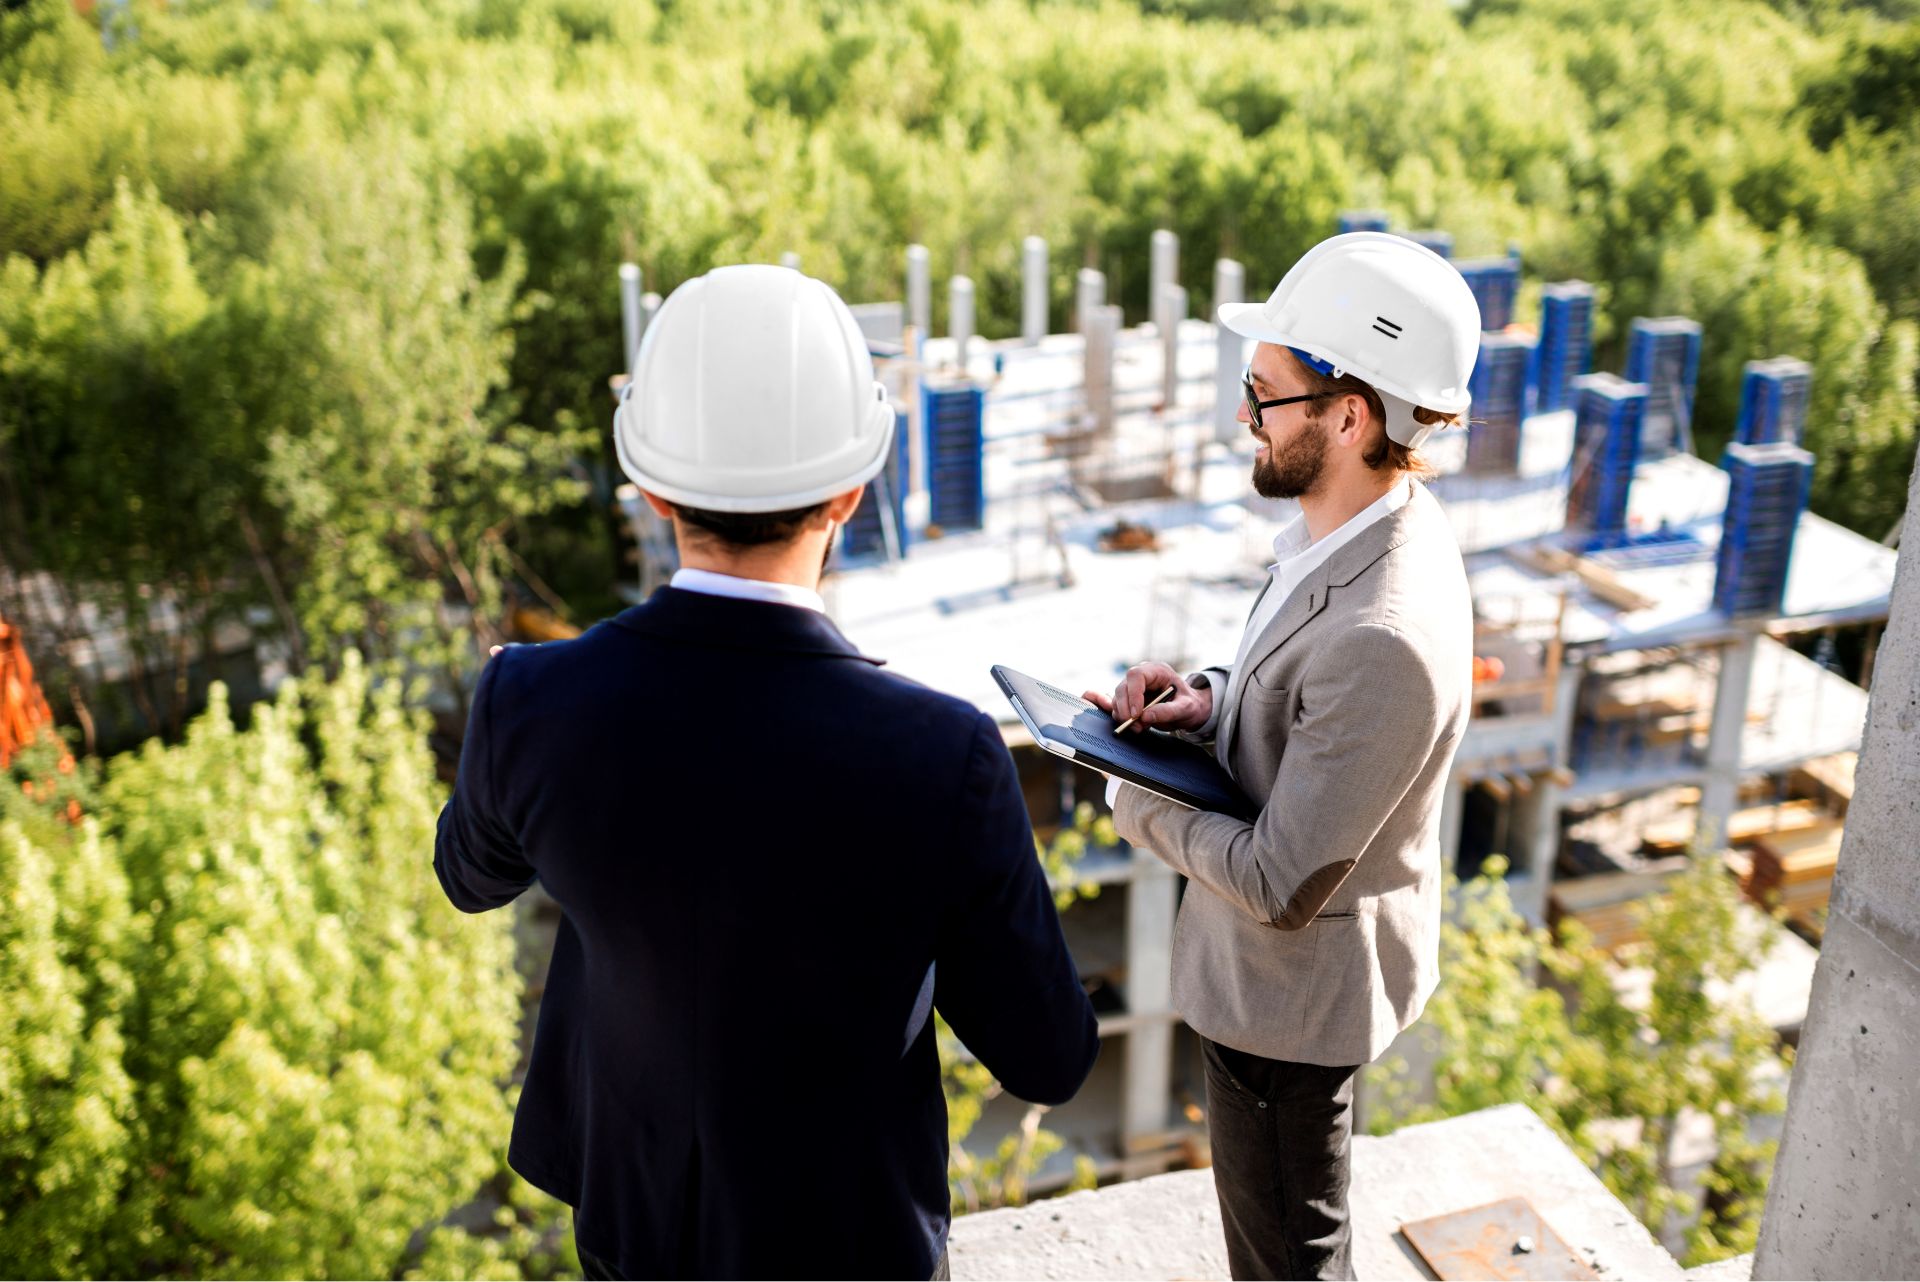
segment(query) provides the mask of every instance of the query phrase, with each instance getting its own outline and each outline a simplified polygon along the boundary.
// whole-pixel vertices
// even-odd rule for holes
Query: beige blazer
[[[1221,710],[1214,753],[1263,810],[1254,824],[1184,807],[1130,785],[1116,799],[1116,828],[1129,842],[1151,850],[1190,879],[1176,925],[1172,965],[1173,1003],[1193,1028],[1214,1041],[1264,1057],[1324,1065],[1356,1065],[1373,1060],[1419,1014],[1437,982],[1442,873],[1438,825],[1443,793],[1470,704],[1472,624],[1468,586],[1456,540],[1435,498],[1417,482],[1410,502],[1362,531],[1301,583],[1248,651],[1234,706]]]

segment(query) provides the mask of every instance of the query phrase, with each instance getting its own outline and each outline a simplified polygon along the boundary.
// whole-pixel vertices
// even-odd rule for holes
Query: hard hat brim
[[[1217,317],[1220,323],[1234,333],[1260,341],[1276,343],[1284,343],[1287,339],[1265,318],[1265,303],[1240,303],[1236,304],[1222,304],[1217,310]]]
[[[826,483],[788,492],[747,496],[721,493],[669,481],[629,452],[621,418],[631,410],[624,402],[616,408],[613,434],[616,454],[624,472],[641,489],[667,501],[704,510],[744,514],[789,511],[821,503],[869,483],[886,464],[894,444],[892,431],[883,430],[893,423],[895,411],[889,402],[879,401],[868,411],[875,421],[875,450],[854,472]]]

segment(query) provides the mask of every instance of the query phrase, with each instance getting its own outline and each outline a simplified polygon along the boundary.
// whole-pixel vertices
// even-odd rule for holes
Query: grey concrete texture
[[[1920,1275],[1920,1032],[1920,478],[1918,471],[1911,485],[1888,623],[1877,659],[1867,725],[1808,1015],[1791,1081],[1785,1132],[1771,1182],[1755,1258],[1754,1278],[1912,1278]]]
[[[1753,1254],[1749,1253],[1687,1270],[1685,1276],[1688,1282],[1751,1282],[1754,1259]]]
[[[1523,1106],[1511,1105],[1402,1130],[1385,1138],[1356,1137],[1353,1146],[1353,1263],[1360,1279],[1424,1279],[1430,1275],[1397,1234],[1402,1224],[1517,1196],[1526,1198],[1563,1239],[1605,1279],[1677,1279],[1685,1276],[1677,1263],[1549,1128]],[[952,1275],[966,1282],[1006,1279],[1224,1279],[1227,1265],[1211,1171],[1194,1169],[955,1220],[951,1238]]]

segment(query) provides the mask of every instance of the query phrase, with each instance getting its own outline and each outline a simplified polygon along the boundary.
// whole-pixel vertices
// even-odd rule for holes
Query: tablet
[[[1039,747],[1084,766],[1122,779],[1188,807],[1226,814],[1252,823],[1260,811],[1207,750],[1160,729],[1117,736],[1113,717],[1089,702],[1039,680],[997,664],[990,672]]]

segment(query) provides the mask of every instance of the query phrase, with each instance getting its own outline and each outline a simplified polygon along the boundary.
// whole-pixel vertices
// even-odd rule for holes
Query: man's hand
[[[1147,662],[1130,668],[1115,690],[1111,699],[1095,691],[1084,692],[1082,697],[1121,721],[1134,720],[1129,732],[1139,733],[1150,727],[1168,730],[1198,730],[1207,722],[1212,710],[1212,692],[1210,688],[1193,688],[1182,675],[1165,663]],[[1172,695],[1151,707],[1145,706],[1153,696],[1170,686],[1175,690]]]

